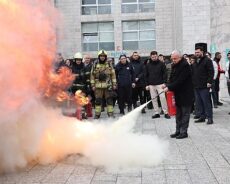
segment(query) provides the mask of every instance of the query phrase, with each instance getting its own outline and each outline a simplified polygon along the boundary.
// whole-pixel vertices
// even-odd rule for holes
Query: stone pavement
[[[169,138],[169,134],[173,133],[175,129],[175,119],[167,120],[162,117],[157,120],[151,120],[151,110],[148,110],[146,114],[140,116],[136,126],[136,131],[142,132],[144,134],[157,134],[160,138],[167,139],[170,144],[169,151],[170,153],[168,158],[159,166],[147,168],[138,168],[128,169],[121,171],[107,171],[101,167],[93,167],[85,157],[78,155],[72,155],[58,163],[45,166],[42,166],[35,163],[20,172],[8,174],[0,175],[0,184],[36,184],[40,183],[49,184],[191,184],[230,184],[230,115],[227,114],[230,110],[230,106],[229,102],[225,102],[224,106],[214,109],[214,120],[215,124],[211,125],[206,125],[205,123],[195,124],[193,118],[191,118],[189,130],[189,138],[181,140],[171,139]]]

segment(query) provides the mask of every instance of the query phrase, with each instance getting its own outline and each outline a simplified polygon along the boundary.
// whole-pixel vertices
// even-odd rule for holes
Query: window
[[[156,48],[156,42],[155,37],[156,39],[155,30],[155,21],[153,20],[146,20],[142,21],[125,21],[122,23],[123,31],[123,49],[126,50],[141,50],[146,49],[151,50]]]
[[[104,14],[111,14],[111,0],[82,0],[82,15],[87,15]]]
[[[153,12],[155,9],[155,0],[122,0],[122,13],[133,13],[144,12],[142,13],[147,12]]]
[[[98,23],[83,23],[82,26],[82,43],[83,51],[97,51],[103,49],[107,50],[108,51],[114,50],[114,26],[113,22],[102,22]]]

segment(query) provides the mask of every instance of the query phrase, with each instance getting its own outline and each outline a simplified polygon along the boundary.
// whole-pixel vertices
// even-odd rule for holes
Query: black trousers
[[[127,103],[129,108],[130,107],[132,106],[132,86],[118,86],[118,100],[119,108],[120,110],[124,110],[125,106],[125,103]]]
[[[176,106],[176,133],[187,133],[187,131],[189,126],[190,114],[191,110],[191,106]]]
[[[143,104],[145,103],[144,95],[145,91],[144,87],[136,87],[132,89],[132,102],[135,109],[137,106],[137,102],[139,99],[140,97],[140,103]]]

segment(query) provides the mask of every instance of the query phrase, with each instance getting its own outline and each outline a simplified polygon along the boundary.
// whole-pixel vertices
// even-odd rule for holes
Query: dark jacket
[[[138,60],[134,60],[131,58],[130,57],[130,62],[134,70],[134,74],[135,78],[139,78],[139,79],[136,83],[135,81],[136,87],[145,87],[145,81],[144,72],[145,68],[144,70],[145,67],[144,64],[140,59],[140,57]]]
[[[167,74],[166,67],[164,63],[158,60],[157,61],[153,61],[150,59],[146,66],[145,75],[146,84],[149,85],[159,85],[165,83],[167,83]]]
[[[212,84],[214,75],[214,68],[211,60],[205,56],[201,58],[199,62],[196,60],[192,66],[192,72],[194,88],[198,89],[207,88],[207,83],[208,83]]]
[[[126,64],[121,64],[120,62],[116,65],[115,70],[116,73],[118,86],[130,86],[133,84],[131,83],[135,83],[135,77],[134,70],[131,64],[127,62]]]
[[[90,78],[92,66],[92,64],[87,64],[89,65],[84,65],[84,72],[86,84],[88,86],[90,86]]]
[[[167,84],[167,86],[169,90],[174,92],[175,96],[176,105],[179,106],[191,106],[194,102],[194,93],[192,81],[192,74],[190,65],[189,65],[185,59],[183,59],[177,64],[172,64],[172,72],[170,77],[169,84]]]
[[[75,79],[73,83],[74,84],[76,84],[85,85],[86,81],[85,82],[84,68],[84,64],[82,63],[78,65],[78,63],[77,65],[75,61],[72,65],[72,73],[76,75]]]

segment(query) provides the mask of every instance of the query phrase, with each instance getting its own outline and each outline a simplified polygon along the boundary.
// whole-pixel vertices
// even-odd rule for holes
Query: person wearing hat
[[[120,114],[125,114],[124,110],[125,106],[125,102],[127,102],[128,106],[128,111],[129,113],[132,109],[132,87],[135,87],[135,79],[134,70],[130,63],[128,63],[127,58],[125,54],[121,54],[119,58],[119,63],[116,65],[115,70],[117,78],[118,88],[118,101],[120,112]]]
[[[114,117],[113,111],[114,111],[113,107],[113,103],[114,91],[116,89],[117,85],[116,76],[115,71],[111,64],[108,63],[107,58],[107,52],[104,50],[100,50],[98,53],[98,59],[94,64],[91,71],[91,75],[90,78],[91,86],[95,93],[95,119],[99,119],[101,115],[103,98],[107,99],[106,100],[107,109],[107,113],[109,117]]]
[[[82,54],[79,52],[77,52],[74,56],[74,58],[72,62],[72,66],[71,67],[73,75],[74,73],[75,79],[75,81],[74,79],[71,89],[71,91],[74,95],[77,90],[82,90],[84,93],[86,88],[86,83],[84,75],[84,65],[82,61],[83,59]]]

